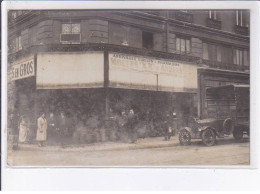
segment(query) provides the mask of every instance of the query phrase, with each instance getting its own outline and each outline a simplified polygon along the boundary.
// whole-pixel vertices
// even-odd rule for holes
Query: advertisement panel
[[[17,61],[13,64],[11,66],[9,73],[9,77],[11,81],[13,81],[30,77],[35,75],[35,72],[34,57],[32,56],[29,57],[19,61]]]
[[[195,64],[191,64],[162,59],[134,55],[130,55],[117,53],[109,53],[109,87],[136,89],[165,91],[178,92],[183,92],[187,91],[192,92],[196,92],[197,88],[197,67]]]
[[[90,88],[103,87],[104,81],[104,56],[103,52],[88,52],[86,53],[42,53],[37,55],[37,72],[36,81],[37,89],[56,89],[79,88]]]

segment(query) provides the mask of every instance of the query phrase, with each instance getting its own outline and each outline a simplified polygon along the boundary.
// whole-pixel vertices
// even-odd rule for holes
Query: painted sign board
[[[147,90],[179,92],[187,92],[185,91],[193,92],[197,92],[197,65],[174,61],[141,56],[116,53],[109,53],[109,86],[117,88],[125,88]]]
[[[10,72],[9,71],[10,80],[13,81],[26,78],[33,76],[35,76],[35,72],[34,57],[32,56],[30,57],[29,57],[14,63],[15,64],[11,65]]]
[[[36,83],[37,89],[58,89],[81,88],[90,88],[103,87],[104,83],[104,52],[90,52],[68,53],[62,52],[64,53],[41,53],[37,55],[37,70]]]

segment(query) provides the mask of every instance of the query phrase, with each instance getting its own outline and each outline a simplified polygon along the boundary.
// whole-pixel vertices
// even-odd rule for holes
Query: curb
[[[120,146],[119,145],[114,147],[105,147],[103,143],[102,147],[97,147],[99,146],[98,144],[94,145],[93,144],[85,145],[87,144],[80,146],[80,145],[76,147],[69,147],[62,148],[57,146],[53,147],[49,146],[45,147],[37,147],[37,144],[25,145],[19,145],[19,149],[17,151],[36,151],[55,152],[59,151],[66,152],[74,152],[72,151],[78,152],[82,152],[87,151],[85,152],[102,151],[115,151],[128,150],[147,149],[163,148],[168,147],[178,146],[180,144],[175,141],[169,141],[169,143],[165,143],[163,144],[161,143],[157,144],[155,143],[146,145],[144,144],[130,144],[126,143]],[[13,151],[15,152],[17,150]]]

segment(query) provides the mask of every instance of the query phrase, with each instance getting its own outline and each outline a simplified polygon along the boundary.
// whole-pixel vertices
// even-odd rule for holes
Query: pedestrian
[[[37,130],[36,139],[39,143],[38,144],[39,147],[46,146],[47,134],[47,121],[45,117],[45,113],[43,112],[42,112],[40,117],[38,118],[37,123],[37,128],[38,126]]]
[[[48,145],[52,145],[55,144],[57,136],[56,130],[57,128],[57,124],[56,119],[54,115],[55,114],[51,112],[48,119],[47,124],[48,122],[48,135],[47,137]]]
[[[19,122],[18,126],[19,124],[19,142],[21,143],[25,143],[27,140],[28,135],[29,131],[28,123],[24,115],[23,114],[20,118],[18,124]]]
[[[124,139],[125,135],[126,135],[125,132],[125,125],[127,121],[127,117],[125,111],[121,111],[121,113],[117,118],[116,120],[118,128],[117,134],[117,138],[120,140]]]
[[[8,118],[8,132],[11,138],[10,139],[11,149],[14,150],[18,149],[18,138],[19,134],[18,127],[18,123],[17,119],[14,115],[14,113],[11,113],[9,117]]]
[[[60,116],[57,123],[58,128],[57,128],[59,136],[58,134],[58,140],[61,146],[64,147],[66,143],[68,134],[69,133],[68,129],[69,125],[68,127],[68,122],[67,117],[66,117],[64,112],[62,112],[61,111]]]
[[[135,114],[133,109],[130,109],[127,119],[126,128],[127,126],[128,134],[129,139],[130,137],[131,143],[136,143],[137,141],[137,136],[135,126],[136,128],[137,120],[137,116]]]
[[[170,140],[172,133],[172,128],[171,123],[172,125],[171,115],[167,113],[166,113],[163,123],[164,139],[167,140],[165,141]]]

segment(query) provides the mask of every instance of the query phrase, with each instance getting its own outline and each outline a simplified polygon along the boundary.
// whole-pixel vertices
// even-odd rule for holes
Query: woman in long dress
[[[36,139],[39,143],[39,145],[38,143],[39,147],[45,146],[45,143],[47,139],[47,121],[45,117],[45,113],[42,113],[40,117],[38,118],[37,123],[38,129],[37,127],[37,132]]]
[[[25,117],[26,116],[21,116],[19,124],[19,142],[23,143],[27,141],[27,138],[29,130]]]

